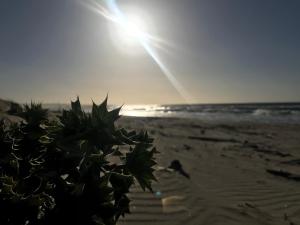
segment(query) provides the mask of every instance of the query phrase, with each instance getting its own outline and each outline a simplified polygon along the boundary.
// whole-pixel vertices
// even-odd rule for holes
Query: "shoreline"
[[[215,225],[221,224],[236,225],[244,224],[249,225],[258,224],[283,225],[300,224],[300,141],[299,137],[300,129],[300,124],[274,124],[270,123],[219,121],[204,121],[200,119],[184,118],[135,117],[123,116],[116,123],[128,129],[145,130],[154,138],[154,144],[160,153],[156,155],[158,164],[155,174],[158,182],[153,185],[153,193],[143,191],[137,186],[133,187],[129,196],[131,200],[131,213],[120,220],[119,225],[154,225],[210,224]],[[174,161],[180,162],[182,172],[170,169]],[[9,116],[2,113],[2,117],[7,117],[16,122],[19,117]],[[50,116],[58,115],[51,111]]]

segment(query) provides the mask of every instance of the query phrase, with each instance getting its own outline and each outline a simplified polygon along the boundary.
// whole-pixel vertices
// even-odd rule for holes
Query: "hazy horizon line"
[[[188,103],[179,102],[177,103],[127,103],[123,103],[121,104],[115,103],[107,104],[113,106],[118,105],[122,106],[131,105],[162,105],[160,106],[169,105],[238,105],[249,104],[247,105],[254,104],[300,104],[300,100],[296,101],[249,101],[241,102],[237,101],[227,102],[208,102]],[[40,103],[43,105],[69,105],[72,100],[70,100],[70,102],[50,102],[36,101],[32,100],[29,102],[19,102],[12,99],[6,98],[0,98],[0,101],[14,102],[20,104],[27,104],[31,102],[36,103]],[[85,106],[89,106],[92,105],[92,101],[91,103],[80,103]],[[95,104],[99,104],[101,103],[97,103]]]
[[[145,103],[147,104],[140,103],[120,104],[123,105],[162,105],[160,106],[169,105],[179,105],[177,106],[184,105],[241,105],[245,104],[249,105],[254,104],[300,104],[300,101],[275,101],[263,102],[265,101],[252,102],[248,101],[250,102],[226,102],[220,103],[222,102],[212,103],[165,103],[161,104],[157,103]],[[40,104],[47,105],[67,105],[71,103],[42,103]],[[91,103],[82,103],[82,105],[86,106],[90,106],[93,104]],[[107,104],[110,105],[120,105],[115,103],[116,104]],[[23,104],[27,104],[25,103],[20,103]]]

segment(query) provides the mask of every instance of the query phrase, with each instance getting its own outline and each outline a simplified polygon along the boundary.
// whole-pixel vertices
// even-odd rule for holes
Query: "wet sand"
[[[130,129],[146,129],[155,139],[155,144],[160,153],[157,157],[159,165],[156,175],[159,181],[154,184],[154,193],[144,192],[137,186],[131,189],[131,214],[120,221],[119,225],[128,224],[157,225],[161,224],[172,225],[177,224],[206,225],[210,224],[235,225],[276,224],[285,225],[300,224],[300,125],[237,123],[211,123],[188,119],[154,118],[121,118],[119,123]],[[172,160],[179,160],[184,171],[190,175],[190,179],[177,172],[166,169],[170,164]]]

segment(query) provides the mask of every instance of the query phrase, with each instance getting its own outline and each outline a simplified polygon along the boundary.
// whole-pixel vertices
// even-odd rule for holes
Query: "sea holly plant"
[[[32,103],[12,111],[24,120],[16,124],[7,125],[4,121],[0,121],[0,225],[46,225],[61,224],[84,225],[115,225],[120,217],[129,212],[129,204],[130,200],[127,195],[131,186],[136,182],[145,190],[152,190],[151,185],[155,178],[153,174],[156,162],[154,158],[156,151],[152,144],[153,140],[148,136],[147,132],[128,131],[123,128],[116,127],[115,123],[119,117],[120,107],[108,112],[107,105],[107,97],[101,105],[93,103],[92,112],[88,113],[83,111],[78,97],[75,102],[71,102],[71,110],[65,110],[55,119],[50,120],[47,111],[39,104]]]

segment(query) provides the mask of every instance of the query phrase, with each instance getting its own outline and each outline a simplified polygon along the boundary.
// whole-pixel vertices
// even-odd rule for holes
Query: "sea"
[[[300,124],[300,102],[298,103],[254,103],[232,104],[194,104],[186,105],[188,104],[172,105],[124,105],[120,113],[125,116],[138,117],[159,117],[182,118],[189,118],[207,121],[226,122],[226,121],[233,122],[249,122],[272,123],[277,123]],[[46,107],[55,111],[64,109],[68,109],[68,106],[63,104],[47,104]],[[91,105],[84,105],[83,108],[85,112],[90,112],[92,107]],[[114,108],[117,106],[110,105],[109,110]]]

